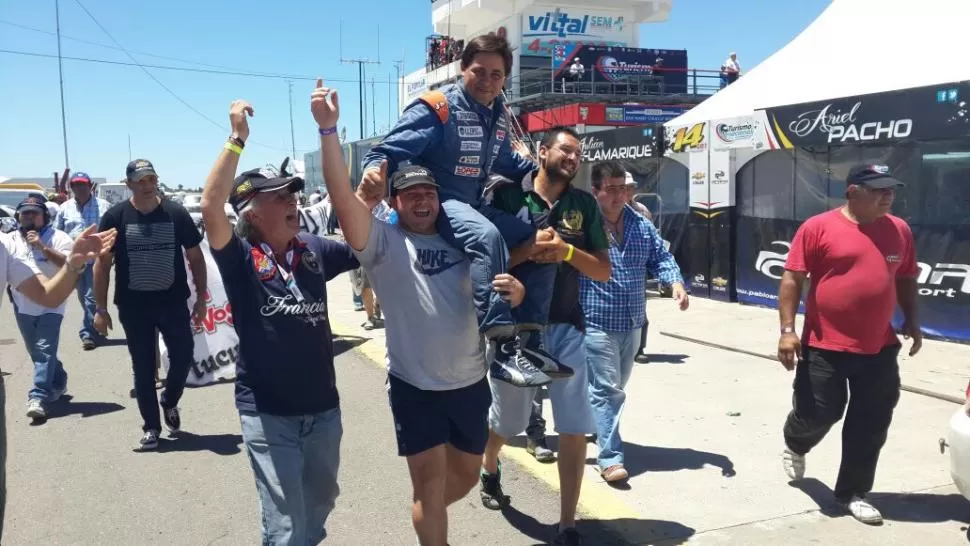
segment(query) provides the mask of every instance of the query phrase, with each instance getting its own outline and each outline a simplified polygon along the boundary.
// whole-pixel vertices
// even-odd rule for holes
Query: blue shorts
[[[392,375],[388,375],[388,392],[396,433],[399,456],[415,455],[442,444],[450,444],[458,450],[475,455],[483,455],[488,438],[488,427],[487,418],[492,399],[488,381],[484,378],[472,385],[458,389],[442,391],[422,390]]]

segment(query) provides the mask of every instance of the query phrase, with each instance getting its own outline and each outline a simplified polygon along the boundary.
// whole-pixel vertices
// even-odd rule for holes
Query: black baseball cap
[[[426,184],[438,188],[439,186],[435,180],[433,175],[429,169],[419,166],[408,166],[400,169],[393,174],[391,178],[391,194],[393,195],[403,190],[417,185]]]
[[[282,176],[274,169],[265,167],[250,170],[242,173],[235,180],[229,202],[237,213],[243,212],[248,206],[257,193],[273,192],[287,187],[292,194],[302,191],[305,185],[303,178],[296,176]]]
[[[865,165],[859,165],[851,168],[846,178],[846,183],[850,185],[862,185],[878,189],[892,188],[905,186],[905,184],[892,176],[887,165],[871,164]]]
[[[46,204],[47,200],[41,194],[31,193],[16,207],[16,212],[22,212],[28,210],[32,210],[43,214],[46,210]]]
[[[129,182],[137,182],[146,176],[153,175],[157,177],[157,174],[151,162],[144,159],[137,159],[132,161],[127,165],[126,172],[126,177]]]

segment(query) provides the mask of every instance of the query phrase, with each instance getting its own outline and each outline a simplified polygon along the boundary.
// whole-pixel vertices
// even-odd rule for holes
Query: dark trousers
[[[641,334],[640,343],[636,355],[644,354],[646,348],[649,323],[649,320],[647,319],[641,329]]]
[[[508,272],[509,248],[515,248],[532,238],[536,228],[513,215],[492,207],[483,205],[476,209],[466,203],[452,199],[443,202],[436,226],[440,235],[452,246],[461,250],[469,260],[474,302],[481,331],[487,335],[511,335],[515,324],[528,324],[542,326],[548,323],[548,316],[557,269],[555,264],[539,264],[527,262],[516,267],[513,273],[526,287],[525,299],[514,315],[510,305],[501,295],[493,290],[492,282],[496,274]]]
[[[804,455],[819,443],[834,424],[840,420],[845,411],[841,464],[834,492],[837,499],[846,500],[853,495],[865,496],[872,488],[880,451],[886,440],[894,409],[899,399],[900,379],[897,358],[901,346],[887,346],[875,356],[823,350],[807,347],[803,348],[803,358],[797,365],[794,383],[793,408],[784,425],[784,436],[787,447],[795,453]]]
[[[119,319],[125,332],[135,378],[136,397],[143,422],[143,431],[154,430],[161,432],[159,404],[164,408],[176,407],[183,393],[188,373],[193,363],[194,353],[194,343],[189,311],[184,299],[157,305],[119,305]],[[165,387],[159,402],[155,389],[156,349],[155,328],[160,332],[168,350],[169,366]]]

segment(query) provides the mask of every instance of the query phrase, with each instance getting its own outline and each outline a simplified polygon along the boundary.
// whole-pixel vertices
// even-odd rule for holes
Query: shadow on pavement
[[[670,472],[675,471],[701,469],[708,465],[720,468],[722,477],[732,477],[736,475],[733,462],[727,456],[688,448],[672,448],[642,445],[624,442],[623,446],[624,458],[624,465],[631,477],[637,476],[647,472]],[[596,464],[596,459],[587,459],[587,464]]]
[[[646,353],[649,362],[641,365],[647,365],[656,363],[675,364],[684,364],[686,360],[690,358],[690,356],[685,354],[670,354]]]
[[[242,442],[242,437],[238,434],[197,435],[185,431],[181,431],[170,437],[160,437],[158,452],[186,452],[209,451],[215,454],[226,456],[238,454],[241,450],[239,446]]]
[[[64,395],[57,401],[51,404],[47,408],[47,419],[57,418],[72,415],[79,415],[82,417],[90,417],[107,414],[125,409],[125,407],[119,404],[111,402],[74,402],[72,395]]]
[[[656,544],[661,542],[665,545],[683,544],[695,533],[694,529],[676,522],[660,520],[620,518],[612,520],[600,520],[578,519],[576,528],[584,538],[584,543],[599,546],[623,546],[631,544]],[[533,517],[517,510],[513,505],[502,510],[502,514],[511,526],[540,545],[550,544],[557,534],[557,522],[545,523],[540,522]]]
[[[349,335],[349,336],[334,337],[333,343],[334,357],[351,350],[371,339],[371,338],[362,337]]]
[[[868,496],[873,505],[882,513],[884,520],[921,523],[942,523],[952,521],[970,524],[970,503],[960,494],[905,493],[871,492]],[[819,507],[822,514],[831,517],[847,516],[848,512],[836,501],[832,489],[817,479],[809,478],[791,484],[811,498]]]

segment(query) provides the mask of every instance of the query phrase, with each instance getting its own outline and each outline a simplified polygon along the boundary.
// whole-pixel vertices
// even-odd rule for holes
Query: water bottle
[[[398,220],[398,214],[396,210],[392,209],[388,216],[388,220],[387,220],[389,224],[393,225],[397,224]]]

